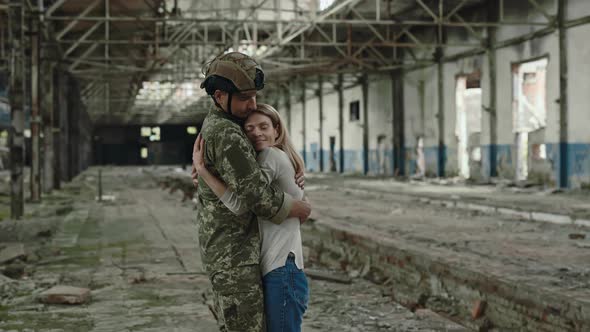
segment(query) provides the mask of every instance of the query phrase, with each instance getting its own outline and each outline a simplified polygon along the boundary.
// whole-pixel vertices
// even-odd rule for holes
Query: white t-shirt
[[[295,254],[295,261],[296,265],[299,269],[303,269],[303,264],[302,243],[300,229],[300,222],[298,218],[288,218],[280,224],[275,224],[267,220],[259,220],[259,226],[262,240],[261,255],[261,268],[263,277],[269,272],[280,267],[284,266],[288,255],[291,252]],[[296,185],[295,180],[295,172],[294,168],[285,152],[275,147],[271,147],[260,152],[257,157],[258,162],[269,183],[274,183],[283,191],[299,201],[303,198],[303,190]],[[228,188],[224,194],[220,199],[234,214],[239,215],[247,211],[248,208],[242,205],[235,194]]]

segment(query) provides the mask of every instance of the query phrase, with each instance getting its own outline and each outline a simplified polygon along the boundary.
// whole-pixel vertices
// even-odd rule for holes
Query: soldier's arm
[[[231,128],[223,132],[218,133],[215,143],[215,162],[220,175],[223,181],[233,190],[241,204],[246,206],[258,216],[274,223],[280,223],[288,217],[294,200],[287,194],[270,185],[261,170],[253,155],[247,152],[251,149],[250,142],[239,132],[237,128]]]

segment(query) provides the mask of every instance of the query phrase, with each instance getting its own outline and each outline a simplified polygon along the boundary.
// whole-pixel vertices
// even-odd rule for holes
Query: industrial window
[[[161,131],[160,132],[160,127],[152,127],[152,135],[149,137],[150,141],[160,141],[161,137],[160,135]]]
[[[360,119],[360,104],[358,100],[350,103],[350,121],[359,121]]]
[[[147,137],[151,136],[151,127],[142,127],[141,130],[141,136],[143,137]]]
[[[161,137],[161,132],[160,127],[141,127],[141,136],[144,137],[149,137],[150,142],[151,141],[160,141]]]
[[[188,126],[187,129],[187,133],[190,135],[196,135],[197,133],[197,127],[193,126]]]

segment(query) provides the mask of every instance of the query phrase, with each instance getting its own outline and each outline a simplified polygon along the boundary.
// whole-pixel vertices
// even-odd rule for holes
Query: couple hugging
[[[233,52],[215,58],[205,69],[205,79],[201,85],[212,98],[215,106],[206,117],[193,149],[193,181],[198,187],[197,224],[202,260],[213,287],[216,317],[221,331],[301,331],[302,317],[307,307],[309,295],[307,280],[303,271],[302,244],[299,225],[309,217],[311,206],[303,197],[303,161],[294,148],[279,113],[270,105],[256,103],[256,92],[264,87],[264,74],[256,61],[244,54]]]

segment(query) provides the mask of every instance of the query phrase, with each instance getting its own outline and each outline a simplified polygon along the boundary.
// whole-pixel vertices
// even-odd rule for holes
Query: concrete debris
[[[484,313],[487,303],[485,300],[477,300],[474,304],[471,315],[473,320],[480,318]]]
[[[19,221],[5,220],[0,223],[0,243],[6,242],[7,243],[14,243],[18,241],[32,241],[37,242],[40,238],[44,238],[48,235],[53,234],[58,224],[59,220],[64,218],[59,218],[54,215],[53,216],[41,218],[37,217],[33,219],[17,220]]]
[[[25,274],[26,265],[23,262],[19,261],[15,261],[13,262],[8,264],[4,266],[0,267],[0,273],[10,278],[17,279],[22,278]]]
[[[0,275],[0,307],[5,306],[12,302],[16,297],[22,296],[26,294],[30,294],[36,288],[35,283],[29,280],[16,280],[1,274]],[[0,332],[2,329],[0,326]],[[0,318],[0,322],[2,321]]]
[[[116,196],[114,195],[102,195],[100,199],[99,199],[98,195],[95,199],[97,201],[102,200],[100,201],[114,202],[116,200]]]
[[[26,255],[23,243],[11,243],[9,244],[0,245],[0,264],[10,263],[11,262],[18,259],[25,259]]]
[[[350,284],[335,283],[311,279],[310,285],[310,304],[303,320],[303,330],[308,332],[333,331],[354,331],[358,332],[373,331],[392,331],[396,332],[421,331],[434,331],[467,332],[467,329],[445,319],[430,310],[427,315],[423,312],[414,314],[399,304],[392,301],[390,296],[382,296],[382,290],[366,280],[356,279]]]
[[[568,235],[569,239],[575,240],[580,239],[585,239],[586,237],[586,235],[581,233],[571,233]]]
[[[90,298],[90,289],[86,288],[81,288],[69,286],[58,285],[51,288],[43,292],[39,296],[39,301],[46,304],[83,304],[88,302]]]
[[[305,272],[307,276],[314,279],[340,283],[346,284],[350,284],[352,282],[351,277],[344,275],[331,271],[326,271],[311,269],[306,269]]]

